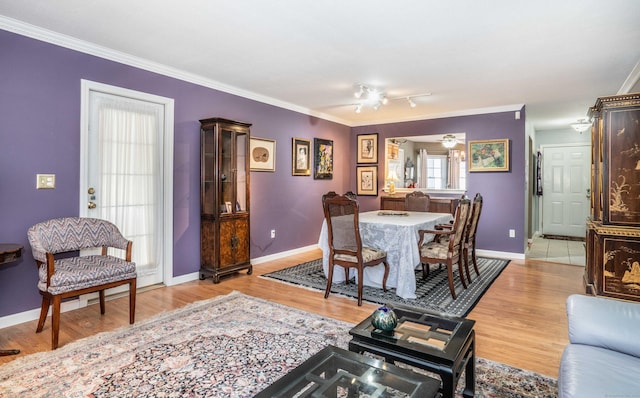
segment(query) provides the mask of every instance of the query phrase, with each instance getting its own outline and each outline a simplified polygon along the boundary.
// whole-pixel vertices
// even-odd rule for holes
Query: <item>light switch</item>
[[[55,187],[55,174],[37,174],[37,189],[54,189]]]

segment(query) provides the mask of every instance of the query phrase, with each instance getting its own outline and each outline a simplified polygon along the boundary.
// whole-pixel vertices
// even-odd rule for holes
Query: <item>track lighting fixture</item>
[[[371,106],[374,110],[378,110],[383,105],[387,105],[390,101],[402,99],[406,99],[411,108],[414,108],[418,105],[414,101],[415,97],[430,96],[432,93],[415,94],[415,95],[392,98],[388,97],[385,92],[379,90],[362,84],[354,84],[354,97],[362,101],[356,104],[355,112],[360,113],[364,105]]]

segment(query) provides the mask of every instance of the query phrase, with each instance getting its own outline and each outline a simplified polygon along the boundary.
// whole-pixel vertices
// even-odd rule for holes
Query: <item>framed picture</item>
[[[357,166],[357,195],[362,195],[377,196],[378,192],[377,187],[377,166]]]
[[[226,201],[225,203],[226,211],[227,213],[231,213],[233,209],[232,208],[232,203],[230,201]]]
[[[265,171],[274,172],[275,168],[276,140],[252,137],[250,139],[250,171]]]
[[[378,136],[377,132],[372,134],[365,134],[357,136],[357,163],[378,163]]]
[[[505,171],[509,171],[509,139],[498,139],[496,140],[488,140],[468,141],[468,164],[469,172]]]
[[[310,176],[311,167],[310,162],[311,145],[310,140],[307,140],[299,138],[292,138],[292,175],[297,176]]]
[[[324,139],[314,138],[314,179],[332,179],[333,171],[333,141]]]

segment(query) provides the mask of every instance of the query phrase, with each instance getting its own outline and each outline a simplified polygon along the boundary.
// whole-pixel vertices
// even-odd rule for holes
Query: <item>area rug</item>
[[[18,358],[0,368],[0,397],[13,397],[252,397],[328,344],[347,348],[349,324],[234,292],[228,295],[195,303],[112,332],[103,333],[65,345],[56,350]],[[482,359],[477,359],[476,392],[477,397],[555,397],[557,389],[555,379]]]
[[[472,279],[472,284],[467,283],[467,290],[462,285],[456,268],[454,272],[454,285],[457,297],[453,299],[449,289],[447,272],[445,266],[432,268],[427,279],[423,279],[421,269],[416,270],[416,299],[404,299],[396,295],[395,289],[391,288],[385,292],[379,288],[364,286],[363,291],[363,300],[373,303],[382,304],[404,304],[459,316],[466,316],[508,264],[510,260],[479,257],[477,259],[480,276],[476,275],[472,265],[470,270]],[[323,272],[322,259],[317,259],[305,263],[263,275],[265,277],[274,279],[323,291],[325,290],[327,280]],[[339,294],[357,299],[357,284],[334,283],[331,288],[332,293]],[[342,268],[338,268],[335,272],[339,272]]]

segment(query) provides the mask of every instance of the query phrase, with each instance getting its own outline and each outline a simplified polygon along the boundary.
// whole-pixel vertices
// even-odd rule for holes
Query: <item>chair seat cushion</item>
[[[432,241],[425,244],[420,247],[420,256],[423,257],[442,259],[444,260],[448,258],[449,243],[444,244]],[[457,253],[457,249],[454,253],[454,257]]]
[[[367,263],[376,260],[382,259],[386,256],[386,252],[382,250],[363,246],[362,251],[363,263]],[[338,260],[350,262],[357,263],[357,257],[352,255],[340,254],[336,254],[334,258],[336,260]],[[356,248],[355,247],[351,249],[355,252]]]
[[[67,292],[86,288],[108,283],[130,279],[136,277],[136,267],[134,262],[129,262],[113,256],[91,255],[90,256],[66,258],[55,260],[55,271],[51,278],[49,288],[46,284],[47,278],[47,269],[45,263],[40,267],[38,288],[42,291],[47,291],[52,294],[59,294]]]

